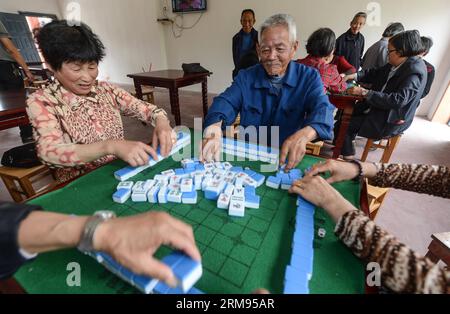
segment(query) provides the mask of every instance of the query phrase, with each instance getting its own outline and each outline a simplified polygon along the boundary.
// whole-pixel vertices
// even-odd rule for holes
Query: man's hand
[[[221,146],[222,142],[223,133],[221,127],[222,122],[218,122],[218,123],[211,125],[205,129],[204,133],[204,137],[200,145],[199,150],[199,159],[201,162],[220,161]]]
[[[192,227],[172,217],[168,214],[163,212],[152,211],[143,214],[121,218],[112,219],[100,224],[94,235],[94,246],[95,250],[107,252],[119,263],[129,269],[138,274],[145,275],[164,281],[173,287],[177,285],[177,281],[171,269],[166,265],[153,257],[153,255],[161,245],[167,245],[184,252],[195,260],[200,261],[201,259],[200,253],[196,245],[193,232]]]
[[[176,143],[176,135],[171,126],[169,120],[165,117],[157,117],[155,128],[153,132],[152,145],[153,150],[156,152],[159,144],[160,148],[160,152],[163,157],[167,157],[171,150],[174,143]]]
[[[280,165],[286,164],[285,168],[287,171],[296,167],[300,163],[304,156],[306,152],[306,145],[309,141],[302,133],[302,129],[285,140],[285,142],[283,143],[280,155]],[[288,158],[287,163],[285,162]]]
[[[149,155],[151,155],[155,161],[159,159],[158,158],[156,152],[152,147],[141,142],[121,140],[117,141],[112,141],[108,142],[108,153],[116,156],[126,162],[133,167],[143,166],[149,163]]]

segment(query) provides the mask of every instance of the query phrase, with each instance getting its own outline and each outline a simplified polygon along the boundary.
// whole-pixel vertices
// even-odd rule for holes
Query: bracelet
[[[362,163],[360,161],[356,160],[351,160],[350,163],[357,165],[358,169],[358,175],[351,180],[358,182],[361,182],[364,177]]]

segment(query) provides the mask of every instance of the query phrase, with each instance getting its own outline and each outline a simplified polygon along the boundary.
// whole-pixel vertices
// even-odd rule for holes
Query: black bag
[[[204,68],[199,64],[201,63],[188,63],[190,64],[183,63],[182,66],[183,71],[188,74],[191,73],[206,73],[211,74],[213,73]]]
[[[10,149],[3,154],[1,162],[2,165],[8,167],[29,168],[37,166],[42,164],[39,159],[37,155],[36,148],[36,144],[34,143],[30,143]]]

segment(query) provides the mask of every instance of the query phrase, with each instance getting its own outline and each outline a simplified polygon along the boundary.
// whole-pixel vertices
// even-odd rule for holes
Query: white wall
[[[209,80],[209,92],[220,93],[231,83],[231,72],[233,68],[231,42],[232,37],[240,28],[240,14],[243,8],[251,8],[255,10],[257,19],[256,28],[260,25],[265,18],[276,13],[288,13],[294,16],[297,23],[300,43],[299,56],[305,56],[306,52],[304,46],[308,36],[316,29],[320,27],[330,27],[335,31],[337,36],[346,31],[354,12],[366,10],[369,1],[353,0],[342,0],[338,2],[323,0],[208,0],[208,10],[194,29],[184,31],[181,38],[174,38],[170,26],[164,26],[166,42],[167,60],[169,68],[180,68],[182,62],[199,62],[214,73]],[[363,30],[366,40],[366,49],[381,37],[382,32],[389,22],[397,21],[402,22],[407,29],[417,29],[424,35],[433,37],[435,44],[427,58],[437,69],[435,82],[429,95],[420,107],[419,114],[426,115],[435,104],[441,98],[440,91],[443,85],[447,86],[446,75],[450,70],[447,48],[450,44],[450,0],[398,0],[394,1],[386,0],[378,0],[381,6],[381,21],[380,26],[366,26]],[[184,19],[184,24],[190,27],[197,19],[200,14],[185,14]],[[163,5],[170,5],[171,1],[159,0],[160,9]]]
[[[42,13],[55,14],[59,17],[61,17],[61,13],[58,4],[58,0],[33,0],[35,1],[27,0],[0,0],[0,12],[13,13],[18,13],[18,11],[29,11]]]
[[[336,2],[325,0],[208,0],[208,9],[193,29],[184,30],[180,38],[174,38],[170,24],[164,25],[155,21],[158,17],[162,17],[162,7],[167,6],[171,16],[171,0],[79,0],[81,7],[81,19],[89,25],[101,38],[107,49],[107,55],[100,67],[100,79],[107,79],[115,83],[132,84],[125,74],[138,72],[152,61],[154,69],[174,68],[181,69],[181,63],[199,62],[214,73],[209,80],[209,92],[220,93],[231,83],[231,72],[233,68],[231,45],[232,36],[240,29],[240,14],[243,8],[255,9],[258,28],[262,21],[272,14],[281,12],[292,14],[297,22],[300,45],[298,57],[306,54],[304,47],[307,37],[318,27],[330,27],[339,35],[347,30],[350,19],[356,11],[365,10],[370,1],[354,0],[343,0]],[[383,30],[389,22],[396,21],[402,22],[407,29],[417,29],[424,35],[433,37],[435,44],[427,58],[437,69],[435,82],[430,93],[419,109],[418,114],[423,115],[432,114],[437,106],[448,83],[450,68],[450,59],[447,52],[450,46],[450,0],[395,0],[377,0],[381,7],[381,26],[367,26],[362,30],[366,38],[367,47],[379,39]],[[20,10],[54,13],[61,17],[66,15],[66,5],[70,0],[0,0],[0,11],[15,13]],[[183,22],[184,26],[190,26],[199,18],[200,14],[184,14]],[[188,88],[192,90],[201,90],[199,85]]]
[[[77,0],[81,8],[81,20],[91,27],[95,33],[99,36],[106,48],[107,56],[100,65],[99,79],[104,79],[112,82],[124,84],[131,84],[132,80],[126,77],[127,74],[141,72],[142,66],[147,70],[151,62],[153,64],[152,69],[163,69],[167,67],[164,39],[161,25],[157,23],[156,0],[85,0]],[[73,1],[67,0],[59,0],[60,5],[63,16],[67,16],[66,4]]]

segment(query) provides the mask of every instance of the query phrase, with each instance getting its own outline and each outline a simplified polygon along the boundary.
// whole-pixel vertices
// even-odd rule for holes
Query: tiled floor
[[[395,235],[402,241],[423,254],[427,251],[431,233],[450,231],[450,200],[407,192],[391,190],[376,219],[377,223]],[[391,159],[392,162],[435,164],[450,166],[450,127],[443,125],[431,123],[421,118],[416,118],[412,126],[402,138]],[[201,97],[199,93],[184,91],[180,91],[180,99],[182,123],[189,127],[193,127],[193,118],[202,116]],[[145,126],[141,123],[129,118],[124,117],[125,137],[129,139],[149,142],[152,132],[151,127]],[[18,128],[0,131],[0,154],[13,147],[21,145]],[[157,104],[170,112],[169,97],[167,91],[158,89],[155,96]],[[0,187],[0,200],[12,200],[2,181]],[[360,156],[365,143],[365,139],[358,139],[357,144],[357,156]],[[380,153],[372,151],[369,155],[369,160],[375,161],[380,158]],[[323,154],[328,154],[331,152],[324,149]],[[209,100],[211,104],[213,95]]]

